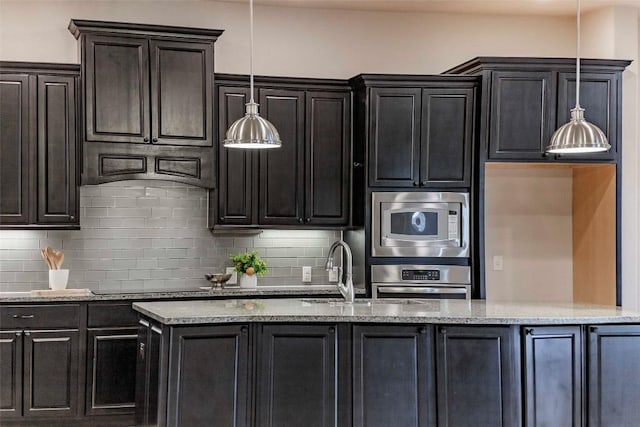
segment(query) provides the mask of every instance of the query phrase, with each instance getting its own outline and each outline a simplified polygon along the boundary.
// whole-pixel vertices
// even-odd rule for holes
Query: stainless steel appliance
[[[376,257],[469,257],[469,194],[448,192],[373,192],[372,197],[372,231],[371,256]]]
[[[393,298],[432,299],[470,299],[471,294],[470,281],[470,267],[466,266],[440,265],[371,265],[372,299]]]

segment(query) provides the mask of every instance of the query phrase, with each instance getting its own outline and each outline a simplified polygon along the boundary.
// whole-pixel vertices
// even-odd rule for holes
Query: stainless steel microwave
[[[371,255],[375,257],[469,257],[469,193],[437,192],[373,192],[372,197],[372,232]]]

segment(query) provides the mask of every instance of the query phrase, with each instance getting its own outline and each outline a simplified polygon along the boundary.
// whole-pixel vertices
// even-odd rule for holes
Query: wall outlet
[[[337,283],[339,278],[339,268],[338,266],[334,266],[329,272],[329,276],[328,281],[331,283]]]
[[[232,285],[237,284],[237,273],[234,268],[235,267],[226,267],[226,273],[230,273],[232,274],[231,278],[224,284]]]
[[[302,282],[311,282],[312,278],[312,270],[311,266],[303,266],[302,269]]]
[[[504,261],[503,256],[499,255],[495,255],[494,257],[493,255],[493,270],[496,271],[503,271],[504,265]]]

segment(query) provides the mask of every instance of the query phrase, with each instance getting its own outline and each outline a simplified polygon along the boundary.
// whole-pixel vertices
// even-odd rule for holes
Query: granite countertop
[[[33,296],[26,292],[0,292],[0,303],[25,303],[58,302],[101,301],[124,300],[138,300],[195,299],[252,297],[295,296],[340,296],[338,289],[335,285],[308,285],[294,286],[288,285],[286,286],[265,286],[253,288],[246,288],[234,287],[210,289],[138,289],[99,291],[95,291],[89,295]],[[356,294],[365,294],[365,288],[356,288]]]
[[[357,300],[355,304],[349,305],[339,300],[301,299],[269,299],[265,300],[227,300],[156,302],[134,303],[132,308],[165,325],[186,325],[240,322],[359,322],[404,323],[489,324],[493,325],[526,324],[537,325],[570,324],[632,323],[640,323],[640,312],[625,310],[616,307],[578,304],[528,303],[500,303],[481,300],[422,300],[388,301]]]

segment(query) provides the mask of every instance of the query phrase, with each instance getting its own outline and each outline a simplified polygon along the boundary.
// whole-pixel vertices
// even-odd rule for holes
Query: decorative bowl
[[[205,278],[210,282],[212,283],[212,288],[220,287],[231,278],[232,274],[230,273],[216,273],[212,274],[205,274]]]

